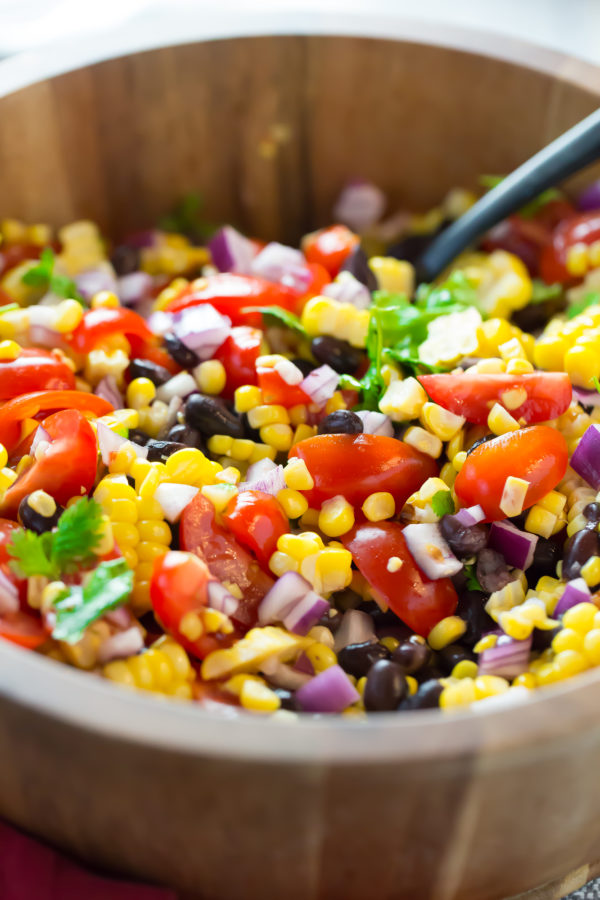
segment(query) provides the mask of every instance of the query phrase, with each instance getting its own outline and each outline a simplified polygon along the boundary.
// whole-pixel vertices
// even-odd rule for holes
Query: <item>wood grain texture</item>
[[[348,754],[336,761],[327,750],[340,728],[332,722],[330,739],[314,734],[324,752],[294,761],[285,749],[268,760],[276,733],[264,724],[264,755],[230,758],[207,749],[214,734],[245,747],[253,725],[212,721],[199,712],[188,732],[199,745],[130,738],[117,714],[127,703],[107,685],[90,690],[87,674],[65,678],[57,664],[0,647],[0,815],[96,864],[178,887],[206,900],[498,900],[546,884],[542,897],[557,898],[567,872],[585,873],[600,853],[600,727],[597,723],[598,676],[551,701],[537,700],[528,712],[441,721],[428,715],[348,732]],[[292,242],[309,228],[327,222],[334,197],[348,177],[371,177],[389,193],[392,208],[405,204],[425,209],[454,185],[473,186],[479,173],[505,173],[597,106],[600,91],[577,84],[568,73],[552,75],[482,56],[402,42],[332,37],[272,37],[217,41],[151,51],[92,65],[0,99],[0,214],[59,224],[77,217],[92,217],[112,236],[150,225],[187,191],[201,190],[211,220],[232,222],[260,236]],[[174,707],[134,700],[147,730],[164,735],[185,713]],[[56,717],[24,705],[44,689],[60,699]],[[104,732],[75,723],[96,704]],[[372,743],[394,748],[375,761],[366,759],[364,733]],[[299,723],[298,744],[308,742]]]

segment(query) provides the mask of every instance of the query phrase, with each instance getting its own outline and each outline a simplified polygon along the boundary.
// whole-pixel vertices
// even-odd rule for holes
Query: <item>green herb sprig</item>
[[[55,256],[53,251],[49,246],[42,250],[38,264],[28,269],[23,275],[21,279],[24,284],[39,287],[46,291],[50,291],[59,297],[75,299],[83,305],[84,301],[78,290],[74,281],[67,276],[55,272]]]

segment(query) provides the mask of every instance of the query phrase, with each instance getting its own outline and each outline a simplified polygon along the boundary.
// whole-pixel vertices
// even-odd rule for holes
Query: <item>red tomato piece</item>
[[[296,309],[298,302],[298,294],[290,288],[258,277],[241,275],[233,273],[219,273],[194,282],[166,306],[167,311],[175,313],[191,307],[209,303],[222,314],[228,316],[234,325],[261,324],[262,317],[251,309],[257,307],[277,305],[291,311]]]
[[[15,267],[26,260],[35,260],[39,259],[42,248],[38,245],[28,244],[14,244],[4,247],[0,251],[0,275]]]
[[[268,570],[268,561],[277,548],[277,540],[290,529],[289,521],[275,497],[268,493],[256,490],[248,490],[239,493],[231,499],[223,515],[224,520],[239,542],[251,550],[264,568]]]
[[[94,485],[97,468],[97,444],[96,435],[84,415],[76,409],[67,409],[49,416],[41,423],[51,437],[51,442],[45,453],[20,475],[7,490],[0,505],[3,515],[10,517],[16,516],[19,504],[24,496],[36,490],[44,490],[53,496],[57,503],[64,505],[74,496],[81,496],[90,492]]]
[[[256,366],[258,385],[261,390],[264,403],[281,405],[288,408],[298,405],[305,405],[313,402],[311,397],[298,385],[288,384],[280,374],[273,367]]]
[[[458,599],[452,582],[447,578],[432,581],[426,577],[416,565],[407,547],[400,524],[396,522],[362,523],[340,539],[351,552],[354,561],[362,574],[377,593],[403,622],[419,634],[426,637],[436,623],[455,612]],[[402,565],[395,573],[387,569],[388,560],[395,556],[402,560]]]
[[[543,250],[540,262],[540,275],[546,283],[567,283],[576,280],[566,267],[566,262],[568,250],[577,243],[583,243],[588,245],[600,240],[600,211],[591,211],[570,217],[559,223],[554,232],[551,243]]]
[[[120,308],[99,308],[86,311],[81,322],[67,339],[73,350],[79,353],[87,353],[104,340],[118,334],[124,335],[131,342],[132,350],[136,356],[144,345],[156,343],[156,336],[151,332],[143,318],[137,313],[130,309]]]
[[[342,265],[353,249],[359,242],[358,236],[345,226],[338,224],[314,232],[305,236],[302,241],[302,249],[306,258],[309,263],[317,263],[324,267],[332,278],[338,274]]]
[[[491,408],[496,402],[507,408],[515,419],[524,418],[527,424],[551,420],[562,414],[568,407],[572,398],[572,386],[568,375],[563,372],[538,372],[516,376],[505,374],[469,374],[468,370],[463,374],[435,374],[418,376],[418,380],[435,403],[456,414],[463,416],[471,423],[485,424]],[[504,399],[509,392],[526,391],[528,398],[517,407],[511,406],[511,398]]]
[[[49,412],[64,409],[74,409],[89,413],[97,417],[106,415],[114,410],[112,404],[102,398],[90,393],[74,390],[50,390],[29,393],[12,399],[5,403],[0,409],[0,441],[5,447],[9,455],[20,442],[21,438],[21,426],[24,419],[33,418],[44,412]]]
[[[69,367],[56,355],[42,349],[28,348],[22,350],[16,360],[0,360],[0,400],[4,401],[24,394],[42,390],[69,390],[75,388],[75,376]]]
[[[236,539],[233,534],[215,521],[215,512],[213,503],[198,493],[182,513],[180,525],[180,542],[182,549],[192,552],[206,563],[212,575],[223,583],[233,583],[239,587],[244,596],[233,619],[248,628],[256,622],[256,610],[261,600],[274,583],[274,579],[265,573],[254,558]]]
[[[350,504],[359,507],[371,493],[382,491],[392,493],[399,509],[408,497],[420,487],[425,480],[438,474],[438,468],[434,460],[401,441],[389,437],[368,434],[348,435],[319,435],[300,442],[291,449],[289,456],[303,459],[316,484],[312,490],[304,493],[311,507],[318,507],[326,500],[342,494]]]
[[[174,375],[180,372],[181,368],[165,350],[155,344],[145,343],[137,351],[139,358],[148,360],[166,369]]]
[[[312,275],[312,280],[309,287],[299,300],[300,309],[311,297],[320,295],[324,287],[332,281],[331,276],[324,266],[317,262],[308,262],[306,265]]]
[[[510,476],[516,476],[530,482],[523,508],[527,509],[536,503],[556,486],[564,476],[568,463],[568,450],[563,434],[548,426],[534,425],[527,428],[502,435],[480,445],[469,453],[455,481],[454,488],[458,497],[465,506],[481,505],[489,521],[507,518],[500,506],[506,480]]]
[[[48,633],[44,627],[41,619],[29,613],[20,610],[0,617],[0,637],[25,648],[32,650],[44,643],[48,638]]]
[[[194,640],[190,640],[181,630],[181,621],[187,613],[197,613],[207,606],[208,597],[207,590],[209,582],[213,579],[205,562],[192,554],[175,551],[169,551],[164,555],[155,559],[150,585],[150,595],[153,608],[162,625],[190,654],[201,659],[214,650],[230,645],[234,639],[232,635],[214,634],[204,634]]]
[[[226,385],[221,395],[227,399],[232,399],[237,388],[243,385],[257,385],[256,361],[261,354],[261,345],[263,337],[262,331],[246,326],[240,326],[232,329],[231,333],[214,354],[214,358],[222,363],[226,372]]]

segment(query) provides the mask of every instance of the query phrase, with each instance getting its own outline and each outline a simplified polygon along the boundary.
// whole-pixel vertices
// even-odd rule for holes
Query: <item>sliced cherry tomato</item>
[[[230,318],[233,325],[254,324],[260,325],[262,317],[251,309],[255,307],[277,305],[291,311],[296,309],[298,302],[298,294],[288,287],[254,276],[248,276],[231,273],[219,273],[193,283],[167,305],[167,311],[175,313],[191,307],[209,303],[222,314]]]
[[[403,622],[419,634],[426,637],[436,623],[455,612],[458,598],[452,582],[447,578],[432,581],[426,577],[416,565],[407,547],[402,531],[402,526],[396,522],[362,523],[340,539],[351,552],[354,561],[362,574],[377,593]],[[388,569],[388,562],[391,557],[398,557],[402,562],[401,568],[393,572]]]
[[[81,322],[68,338],[68,342],[75,352],[82,353],[87,353],[101,342],[114,335],[119,334],[123,335],[130,341],[134,354],[138,355],[144,345],[156,343],[156,336],[151,332],[143,318],[137,313],[130,309],[120,308],[99,308],[86,311]]]
[[[542,425],[535,425],[524,429],[502,435],[480,445],[469,453],[455,481],[454,488],[459,499],[466,506],[481,505],[489,521],[507,518],[500,507],[506,480],[510,475],[529,481],[523,509],[531,507],[556,486],[564,476],[568,463],[568,450],[564,437],[556,429]]]
[[[289,384],[273,367],[257,366],[256,368],[258,383],[262,393],[264,403],[280,405],[289,408],[298,405],[305,405],[313,402],[311,397],[297,384]]]
[[[56,413],[43,420],[43,426],[50,436],[50,444],[45,453],[20,475],[7,490],[0,505],[3,515],[10,517],[16,516],[19,504],[24,496],[36,490],[45,490],[60,504],[64,506],[71,497],[90,493],[95,481],[97,468],[97,444],[96,435],[84,415],[76,409],[68,409]]]
[[[308,262],[306,265],[312,276],[312,280],[307,290],[300,299],[300,307],[313,296],[317,296],[321,294],[324,287],[332,281],[331,276],[324,266],[317,262]]]
[[[268,561],[277,548],[277,541],[281,536],[289,531],[289,521],[275,497],[265,492],[256,490],[248,490],[239,493],[231,499],[223,515],[223,519],[238,541],[251,550],[264,568],[268,569]]]
[[[6,614],[0,617],[0,637],[28,649],[33,650],[45,642],[48,638],[48,634],[41,620],[32,614],[20,610],[14,613]]]
[[[350,435],[321,435],[299,442],[290,451],[290,458],[297,456],[304,460],[315,484],[312,490],[304,493],[312,507],[318,507],[326,500],[341,494],[354,506],[360,506],[371,493],[380,491],[393,493],[398,510],[410,495],[417,490],[425,480],[438,474],[438,467],[434,461],[403,442],[389,437],[368,434]]]
[[[15,267],[26,260],[34,260],[39,259],[42,248],[38,245],[30,244],[14,244],[4,247],[0,251],[0,275]]]
[[[198,493],[183,512],[180,524],[180,543],[182,548],[196,554],[201,559],[205,561],[212,575],[223,583],[233,583],[239,587],[243,595],[240,607],[233,618],[247,628],[256,622],[256,611],[259,603],[274,583],[274,579],[265,573],[254,558],[236,539],[233,534],[215,522],[215,513],[213,503]]]
[[[140,359],[148,360],[166,369],[174,375],[180,372],[181,368],[165,350],[158,346],[148,343],[144,343],[138,351]]]
[[[205,562],[192,554],[169,550],[166,554],[155,559],[150,585],[150,595],[153,608],[160,621],[168,632],[175,636],[178,641],[192,655],[201,659],[214,650],[229,646],[234,639],[232,635],[214,634],[204,634],[194,640],[189,639],[181,629],[181,621],[187,613],[197,613],[207,606],[207,589],[209,582],[213,579]]]
[[[222,396],[228,399],[232,399],[236,389],[243,385],[257,385],[256,361],[261,353],[261,345],[263,337],[262,331],[246,326],[240,326],[232,329],[230,334],[214,354],[214,358],[220,361],[226,370],[226,384]]]
[[[499,249],[512,253],[521,259],[532,276],[537,276],[539,271],[539,261],[542,248],[551,241],[551,229],[532,219],[524,219],[517,215],[513,215],[499,223],[490,230],[482,241],[482,249],[489,252]]]
[[[11,558],[6,549],[6,547],[12,538],[13,532],[20,527],[16,522],[6,519],[0,518],[0,565],[8,564]]]
[[[573,216],[559,223],[553,234],[552,241],[543,251],[540,262],[540,275],[546,283],[567,283],[575,280],[566,267],[567,252],[576,243],[591,244],[600,240],[600,211],[592,211]]]
[[[32,348],[22,349],[17,359],[0,361],[0,400],[4,401],[30,392],[44,390],[69,390],[75,388],[75,376],[69,367],[56,355],[44,350]]]
[[[359,242],[358,236],[345,226],[337,224],[317,231],[305,236],[302,241],[302,249],[306,258],[309,263],[317,263],[323,266],[332,278],[338,274],[342,265],[353,249]]]
[[[19,443],[21,439],[21,424],[25,419],[34,418],[43,412],[49,412],[64,409],[74,409],[90,413],[97,417],[106,415],[114,410],[112,404],[100,397],[90,393],[74,390],[49,390],[25,394],[8,401],[0,409],[0,441],[10,454]]]
[[[485,424],[491,408],[496,402],[507,408],[515,419],[524,418],[527,424],[551,420],[562,414],[568,407],[572,398],[572,386],[568,375],[563,372],[538,372],[516,376],[505,374],[469,374],[468,370],[463,374],[437,374],[418,376],[420,382],[435,403],[456,414],[464,417],[471,423]],[[512,405],[520,398],[518,392],[526,392],[526,398],[517,406]]]

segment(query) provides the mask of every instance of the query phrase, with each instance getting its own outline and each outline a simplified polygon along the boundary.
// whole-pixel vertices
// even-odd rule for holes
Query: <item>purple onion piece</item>
[[[577,578],[567,582],[563,593],[559,599],[553,612],[553,617],[557,618],[562,615],[570,608],[582,602],[589,602],[591,597],[591,593],[588,586],[583,578]]]
[[[157,390],[156,395],[159,400],[166,403],[170,403],[173,398],[179,398],[180,400],[198,391],[198,386],[192,375],[188,372],[184,371],[179,373],[163,384]]]
[[[573,387],[573,398],[582,405],[589,407],[596,407],[600,406],[600,392],[595,390],[591,391],[586,390],[577,387]]]
[[[466,527],[481,523],[485,520],[485,513],[480,505],[476,505],[468,508],[462,508],[454,515],[454,519],[460,524]]]
[[[428,578],[435,580],[453,575],[462,569],[463,565],[454,555],[444,538],[438,525],[430,523],[415,523],[405,527],[403,534],[409,551],[415,562]]]
[[[52,442],[51,436],[49,434],[43,426],[39,425],[34,435],[32,443],[30,447],[29,454],[34,455],[37,448],[42,441],[50,443]]]
[[[394,437],[394,429],[390,417],[380,412],[365,410],[355,412],[363,422],[363,433],[368,434],[382,435],[388,437]]]
[[[258,608],[258,620],[260,624],[266,624],[283,621],[285,616],[308,594],[312,592],[312,585],[298,573],[290,571],[279,577],[261,601]]]
[[[239,600],[235,597],[218,581],[210,581],[207,589],[208,599],[208,606],[228,616],[233,616],[239,607]]]
[[[106,400],[113,405],[115,410],[124,408],[124,398],[122,393],[118,387],[115,378],[111,375],[107,375],[101,379],[94,391],[96,395]]]
[[[142,650],[144,643],[141,631],[138,627],[131,627],[124,631],[118,632],[105,639],[100,646],[98,650],[98,662],[103,665],[111,660],[127,658],[136,654]]]
[[[358,309],[366,309],[370,306],[372,298],[369,289],[348,272],[341,272],[334,281],[324,287],[322,291],[322,294],[340,302],[352,304]]]
[[[248,490],[252,490],[261,491],[275,496],[286,487],[282,465],[277,465],[272,469],[268,470],[263,474],[252,480],[248,480],[239,484],[238,488],[240,492]]]
[[[509,566],[525,570],[532,564],[538,539],[537,535],[522,531],[507,522],[499,521],[492,523],[489,535],[488,546],[502,554]]]
[[[159,241],[161,233],[160,231],[153,229],[148,229],[135,232],[127,236],[123,243],[131,247],[139,249],[146,247],[151,247],[156,245]]]
[[[147,320],[147,324],[150,329],[155,335],[162,336],[173,329],[174,319],[173,314],[161,310],[157,310],[152,313]]]
[[[598,179],[582,191],[577,200],[577,206],[580,211],[589,211],[600,210],[600,179]]]
[[[15,613],[19,610],[19,601],[18,590],[16,586],[0,568],[0,615]]]
[[[194,498],[200,489],[191,485],[174,483],[162,483],[157,487],[153,498],[158,502],[162,509],[166,519],[171,523],[177,522],[184,510]]]
[[[135,271],[122,276],[118,279],[117,283],[116,292],[122,305],[127,306],[135,306],[148,299],[153,288],[154,284],[152,276],[145,272],[141,271]]]
[[[306,635],[322,616],[330,607],[328,602],[313,591],[309,591],[283,618],[283,623],[288,630],[299,635]]]
[[[221,272],[232,272],[240,274],[249,274],[251,264],[256,252],[255,247],[252,242],[231,226],[225,226],[216,232],[207,245],[210,252],[214,266]]]
[[[369,181],[357,179],[349,182],[343,189],[338,198],[333,210],[333,218],[359,232],[363,231],[378,222],[384,213],[386,205],[386,197],[382,190]]]
[[[250,465],[246,472],[246,483],[250,483],[255,481],[263,476],[268,472],[278,467],[271,459],[264,458]]]
[[[313,279],[313,275],[307,267],[303,254],[297,249],[283,245],[277,242],[271,242],[264,248],[260,252],[252,261],[250,269],[253,274],[271,281],[284,284],[299,292],[304,293],[310,285]]]
[[[571,458],[570,464],[574,471],[596,490],[600,490],[600,427],[593,423],[585,431]]]
[[[231,321],[228,317],[221,315],[211,304],[203,304],[180,311],[174,317],[173,331],[178,338],[202,360],[210,359],[229,335],[231,327]]]
[[[336,653],[348,645],[358,643],[363,643],[376,640],[376,637],[373,620],[369,614],[363,611],[351,609],[343,613],[341,623],[334,636],[334,648]]]
[[[79,273],[74,280],[78,290],[84,300],[89,301],[97,293],[101,291],[109,291],[113,293],[117,293],[117,279],[113,267],[108,263],[102,263],[96,267]]]
[[[322,365],[311,372],[302,380],[300,387],[311,397],[312,402],[320,406],[324,405],[333,395],[337,387],[340,375],[327,365]]]
[[[314,677],[297,691],[296,699],[305,712],[339,713],[360,699],[360,695],[340,666],[335,664]]]
[[[524,640],[517,640],[509,639],[505,641],[500,637],[496,645],[483,651],[479,656],[478,663],[478,675],[495,675],[511,680],[527,670],[531,648],[532,639],[530,637]]]
[[[129,443],[134,449],[138,457],[142,458],[146,458],[148,454],[148,448],[140,445],[117,434],[113,431],[101,421],[96,422],[98,445],[102,460],[105,465],[109,464],[112,454],[117,452],[124,443]]]

